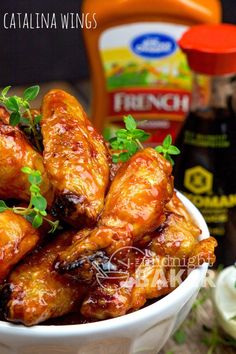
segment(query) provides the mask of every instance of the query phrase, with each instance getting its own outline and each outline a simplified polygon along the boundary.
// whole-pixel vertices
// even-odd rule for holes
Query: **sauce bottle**
[[[193,73],[193,89],[191,107],[181,132],[176,142],[181,151],[181,155],[177,157],[174,170],[176,188],[183,192],[201,211],[209,227],[210,233],[218,240],[218,247],[216,251],[218,264],[230,265],[236,261],[236,116],[235,112],[236,74],[236,26],[232,25],[220,24],[222,25],[200,25],[192,27],[182,37],[179,42],[180,47],[187,55],[188,61]]]
[[[189,108],[189,100],[191,88],[191,79],[188,66],[184,55],[177,46],[177,41],[186,29],[193,24],[202,23],[216,23],[220,21],[221,15],[221,9],[219,0],[167,0],[163,1],[153,0],[84,0],[82,9],[83,13],[96,13],[97,29],[84,29],[84,35],[91,66],[93,89],[92,117],[95,125],[100,131],[104,131],[105,138],[110,138],[116,129],[122,125],[123,115],[132,114],[140,121],[139,127],[151,133],[152,138],[148,145],[157,145],[169,132],[174,137],[180,128],[185,115]]]

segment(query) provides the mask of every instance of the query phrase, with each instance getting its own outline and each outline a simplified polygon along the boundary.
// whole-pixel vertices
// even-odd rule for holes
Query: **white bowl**
[[[157,354],[165,344],[168,339],[183,321],[187,315],[203,283],[209,265],[205,263],[197,269],[193,270],[182,284],[171,293],[163,298],[148,306],[138,311],[118,318],[86,324],[59,326],[36,326],[29,328],[0,321],[0,353],[3,354],[111,354]],[[206,224],[201,214],[187,198],[178,193],[178,195],[202,231],[201,239],[209,237],[209,232]]]

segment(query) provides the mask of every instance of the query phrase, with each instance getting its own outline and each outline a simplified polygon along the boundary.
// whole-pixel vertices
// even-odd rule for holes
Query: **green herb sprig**
[[[47,218],[47,202],[45,198],[41,195],[40,186],[41,182],[42,184],[42,179],[41,172],[37,170],[33,170],[29,167],[24,167],[20,170],[28,176],[28,180],[30,184],[30,191],[31,195],[29,204],[27,208],[21,207],[15,207],[9,208],[3,200],[0,200],[0,213],[1,213],[7,210],[12,210],[16,214],[20,215],[26,218],[30,222],[31,222],[33,227],[37,229],[41,226],[44,220],[50,223],[51,229],[48,233],[53,233],[59,226],[59,222],[58,220],[54,222]]]
[[[179,155],[180,153],[180,151],[176,146],[172,145],[172,138],[170,134],[166,136],[162,144],[162,145],[156,147],[155,150],[159,153],[163,154],[164,157],[173,165],[174,165],[174,162],[172,158],[171,159],[171,155]]]
[[[0,102],[10,113],[10,118],[9,123],[11,126],[15,126],[19,125],[27,134],[33,137],[33,141],[37,149],[41,151],[40,139],[37,127],[42,117],[39,115],[35,117],[32,116],[30,109],[31,107],[29,103],[37,97],[40,90],[40,87],[37,85],[29,87],[25,90],[22,97],[17,96],[15,95],[11,96],[7,96],[7,95],[11,87],[12,86],[8,86],[3,89],[0,95]]]
[[[141,143],[146,141],[151,135],[142,130],[137,128],[137,123],[131,115],[129,115],[124,117],[125,129],[119,129],[116,133],[116,137],[109,140],[111,147],[115,150],[125,150],[124,152],[118,153],[113,154],[112,159],[114,163],[125,162],[140,149],[144,149]]]
[[[142,130],[137,128],[137,123],[134,118],[130,115],[124,117],[125,128],[117,130],[116,136],[109,140],[111,148],[115,150],[125,150],[119,153],[115,153],[111,156],[114,163],[125,162],[139,150],[144,148],[143,147],[142,143],[146,141],[151,135]],[[172,145],[172,139],[171,135],[167,135],[162,144],[154,149],[159,153],[163,155],[173,166],[174,162],[170,155],[176,155],[180,154],[180,150],[176,146]]]

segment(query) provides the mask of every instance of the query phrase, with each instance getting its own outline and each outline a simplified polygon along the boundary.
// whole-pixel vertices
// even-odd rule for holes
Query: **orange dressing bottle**
[[[190,71],[185,56],[178,47],[177,41],[189,26],[200,23],[218,23],[221,18],[221,9],[219,0],[119,0],[84,0],[82,9],[83,13],[96,13],[97,29],[84,29],[85,42],[90,61],[93,89],[92,117],[94,123],[99,130],[103,132],[106,139],[112,138],[115,130],[121,127],[124,115],[131,114],[140,122],[138,127],[151,133],[149,145],[156,145],[163,140],[164,135],[170,133],[174,139],[179,131],[185,116],[189,109],[191,86],[191,80]]]

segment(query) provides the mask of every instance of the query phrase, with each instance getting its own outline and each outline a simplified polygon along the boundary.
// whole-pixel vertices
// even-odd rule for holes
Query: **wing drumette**
[[[58,317],[73,311],[76,303],[77,307],[80,300],[84,295],[85,288],[72,279],[66,279],[53,270],[53,264],[58,253],[66,247],[71,240],[72,234],[69,232],[65,232],[47,246],[37,250],[32,254],[11,273],[7,283],[4,287],[1,295],[3,311],[7,320],[14,322],[20,322],[28,326],[32,326],[48,319]]]
[[[44,98],[42,109],[42,115],[43,117],[41,122],[44,148],[44,159],[47,171],[56,193],[53,208],[54,214],[56,214],[75,226],[94,224],[102,210],[104,203],[105,193],[107,189],[109,181],[109,171],[110,155],[102,137],[94,129],[78,101],[72,96],[61,90],[52,90]]]
[[[123,247],[131,245],[143,237],[148,232],[155,230],[165,220],[164,210],[165,204],[171,199],[173,192],[173,180],[171,174],[172,169],[170,163],[153,149],[147,148],[137,153],[119,169],[112,183],[106,199],[104,210],[97,228],[92,231],[89,236],[81,240],[75,242],[63,253],[59,257],[56,267],[61,271],[68,271],[77,274],[81,279],[81,269],[85,268],[90,269],[85,257],[94,255],[99,250],[104,249],[108,256]]]
[[[9,210],[0,213],[0,283],[3,282],[15,264],[19,262],[25,255],[35,247],[39,239],[39,232],[33,228],[31,224],[21,216],[15,214]]]

